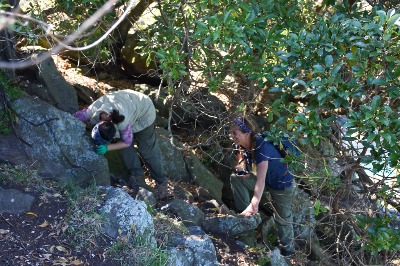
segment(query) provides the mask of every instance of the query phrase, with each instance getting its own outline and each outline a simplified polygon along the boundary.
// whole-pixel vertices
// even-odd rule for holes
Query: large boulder
[[[261,222],[261,218],[259,214],[250,217],[246,217],[239,215],[230,215],[223,217],[219,217],[207,220],[204,221],[202,225],[203,230],[207,232],[222,234],[226,234],[233,237],[241,234],[245,232],[248,232],[255,229]]]
[[[177,150],[170,142],[169,136],[169,132],[166,130],[161,128],[157,128],[156,130],[158,138],[158,143],[161,151],[163,163],[163,168],[166,174],[170,180],[184,182],[189,182],[191,181],[189,177],[185,166],[185,162],[183,158],[182,151]],[[174,143],[177,147],[183,148],[183,145],[175,140]]]
[[[208,191],[213,197],[213,198],[219,202],[221,202],[222,195],[222,191],[223,183],[208,169],[204,165],[194,154],[190,154],[187,158],[186,156],[185,159],[190,177],[190,179],[200,186],[208,190]]]
[[[161,208],[161,210],[166,211],[173,214],[182,220],[183,223],[187,226],[201,226],[201,225],[204,220],[204,214],[199,208],[180,199],[173,199],[171,200],[166,202]]]
[[[117,237],[121,235],[126,235],[128,232],[133,231],[137,234],[145,238],[154,238],[154,224],[151,215],[146,211],[147,207],[144,202],[135,200],[126,192],[120,188],[109,187],[107,195],[102,199],[106,200],[105,204],[100,208],[99,213],[104,216],[102,226],[102,231],[113,237]]]
[[[217,259],[215,248],[209,236],[199,227],[195,226],[191,227],[187,227],[191,235],[186,236],[178,235],[172,236],[173,240],[172,241],[174,246],[184,247],[186,249],[183,251],[179,251],[174,248],[169,248],[169,255],[171,263],[170,265],[199,266],[215,266],[219,265]],[[183,256],[187,256],[186,258]]]
[[[73,113],[79,111],[78,102],[78,98],[75,90],[72,85],[70,85],[58,71],[52,57],[51,57],[34,66],[30,68],[35,72],[37,80],[42,83],[38,85],[34,88],[38,89],[35,93],[36,95],[52,104],[57,107],[57,108],[66,112]]]
[[[64,112],[41,100],[27,96],[13,101],[17,113],[22,117],[15,126],[18,136],[17,138],[14,134],[4,136],[0,134],[0,161],[15,164],[20,164],[31,165],[39,170],[39,175],[45,177],[63,181],[71,181],[78,184],[87,185],[95,181],[97,185],[110,185],[110,179],[107,161],[103,156],[95,154],[94,148],[89,137],[84,135],[85,131],[85,125],[76,118],[68,113]]]

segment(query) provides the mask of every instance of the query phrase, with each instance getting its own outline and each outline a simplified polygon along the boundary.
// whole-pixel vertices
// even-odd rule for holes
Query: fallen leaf
[[[43,236],[43,231],[39,236],[34,239],[35,241],[39,239]]]
[[[62,246],[56,246],[56,249],[60,251],[64,252],[68,254],[68,253],[67,249]]]
[[[3,229],[2,229],[0,229],[0,235],[5,234],[9,233],[5,230]]]
[[[51,254],[42,254],[42,255],[45,260],[50,260],[50,257],[53,255]]]
[[[37,226],[43,228],[50,226],[50,223],[47,221],[46,221],[40,225]]]
[[[37,214],[31,212],[27,212],[26,214],[31,215],[37,217]]]
[[[118,232],[120,236],[122,235],[122,231],[119,227]]]
[[[97,246],[97,245],[93,240],[87,239],[92,245]]]
[[[49,237],[57,234],[54,232],[51,233],[47,236]]]
[[[52,195],[56,198],[61,198],[62,196],[58,193],[56,193]]]
[[[71,265],[79,265],[83,264],[82,260],[80,259],[76,259],[78,260],[73,261],[70,263],[68,264]]]
[[[68,223],[67,225],[66,223],[64,227],[62,227],[63,234],[69,227]]]

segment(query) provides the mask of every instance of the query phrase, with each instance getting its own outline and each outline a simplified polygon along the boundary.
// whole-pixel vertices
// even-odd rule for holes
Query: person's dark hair
[[[109,121],[106,121],[102,123],[98,127],[100,135],[103,139],[107,141],[111,141],[113,138],[116,132],[116,129],[113,122]]]
[[[110,116],[111,114],[111,120],[114,124],[118,124],[124,121],[125,117],[124,115],[120,115],[118,110],[115,110],[115,109],[111,112]]]
[[[257,125],[254,121],[254,120],[249,117],[244,115],[245,116],[241,116],[237,117],[240,118],[252,132],[250,135],[251,139],[252,146],[251,149],[253,162],[256,163],[255,160],[256,139],[259,129]],[[242,133],[248,133],[247,131],[240,127],[239,128]]]
[[[113,138],[116,132],[116,129],[114,125],[120,123],[124,121],[125,117],[124,115],[120,115],[118,110],[116,110],[114,109],[111,113],[111,121],[106,121],[100,124],[99,127],[99,132],[101,136],[104,140],[109,141]]]

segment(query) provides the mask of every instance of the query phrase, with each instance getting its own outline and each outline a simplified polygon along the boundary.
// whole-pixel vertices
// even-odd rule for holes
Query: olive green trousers
[[[293,242],[294,236],[293,225],[292,206],[294,190],[294,185],[285,188],[285,190],[271,190],[266,184],[265,189],[270,192],[272,205],[274,212],[274,220],[278,230],[278,236],[283,249],[290,252],[294,252],[294,246]],[[243,179],[238,178],[235,174],[230,175],[231,187],[233,192],[236,209],[241,212],[250,205],[251,200],[249,191],[254,191],[256,180],[256,176],[252,173],[249,178]]]
[[[132,145],[124,149],[117,150],[117,153],[127,168],[129,174],[139,177],[143,177],[144,175],[143,168],[140,160],[137,153],[137,151],[144,160],[152,178],[157,182],[160,183],[167,181],[168,179],[165,174],[163,169],[162,158],[159,146],[158,145],[156,133],[155,128],[155,121],[153,124],[139,132],[133,133],[133,139],[136,140],[138,151],[136,149],[134,146],[134,142],[132,142]],[[117,142],[122,139],[116,139]]]

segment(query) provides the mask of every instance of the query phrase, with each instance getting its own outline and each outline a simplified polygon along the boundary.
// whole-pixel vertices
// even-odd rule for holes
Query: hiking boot
[[[141,185],[141,182],[144,182],[144,178],[143,176],[139,176],[131,175],[129,179],[129,186],[134,192],[134,198],[135,198],[139,190],[139,186]]]

